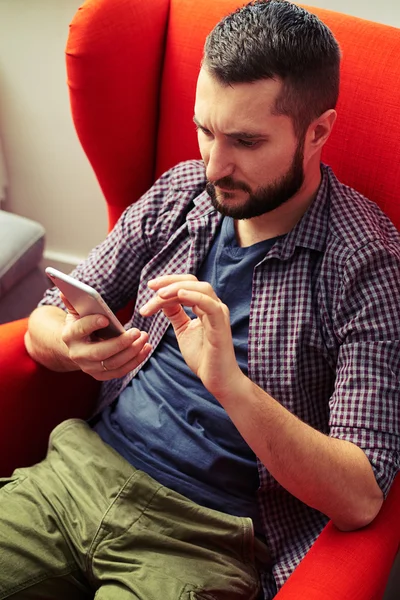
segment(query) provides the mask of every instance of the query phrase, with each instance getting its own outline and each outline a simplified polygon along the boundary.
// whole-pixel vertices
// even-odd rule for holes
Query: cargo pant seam
[[[113,533],[104,522],[108,514],[123,494],[131,482],[136,479],[140,479],[143,475],[141,471],[135,471],[125,482],[114,499],[110,504],[102,517],[86,556],[86,575],[89,581],[93,585],[95,585],[95,576],[93,570],[93,560],[96,549],[100,542]],[[131,522],[125,530],[126,531],[131,528],[134,523],[137,522],[152,502],[154,497],[163,486],[160,484],[156,489],[140,512],[135,520]],[[106,535],[99,539],[102,531],[106,532]]]

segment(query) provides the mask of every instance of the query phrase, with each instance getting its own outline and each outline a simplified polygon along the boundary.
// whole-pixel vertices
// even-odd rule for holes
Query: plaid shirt
[[[278,241],[254,270],[248,341],[249,377],[299,418],[325,434],[352,442],[362,448],[370,461],[379,485],[386,496],[399,467],[400,433],[400,301],[400,249],[398,232],[377,206],[337,180],[329,167],[322,166],[322,181],[315,201],[292,231]],[[169,324],[163,312],[144,320],[136,309],[144,304],[152,295],[146,284],[149,279],[165,273],[197,273],[222,218],[212,206],[205,190],[205,173],[202,161],[187,161],[166,172],[141,199],[126,209],[112,232],[73,273],[75,277],[95,287],[114,311],[121,309],[127,302],[136,297],[135,311],[128,325],[147,331],[153,348],[157,347]],[[263,465],[259,463],[260,488],[258,495],[260,511],[273,564],[272,570],[262,574],[265,599],[272,598],[309,549],[329,519],[325,515],[305,505],[289,493],[274,479]],[[115,400],[140,367],[125,377],[103,383],[97,412]],[[55,288],[48,291],[42,303],[63,306]]]

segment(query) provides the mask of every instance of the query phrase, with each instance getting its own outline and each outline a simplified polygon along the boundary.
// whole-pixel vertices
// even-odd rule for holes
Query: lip
[[[228,189],[221,187],[218,186],[217,189],[222,192],[227,193],[232,193],[236,191],[235,189]]]

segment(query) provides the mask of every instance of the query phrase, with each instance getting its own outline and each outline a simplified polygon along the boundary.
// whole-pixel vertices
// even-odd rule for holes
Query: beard
[[[303,185],[304,179],[303,159],[304,155],[304,141],[300,141],[293,156],[292,163],[287,172],[277,180],[265,187],[261,186],[254,191],[244,182],[236,181],[229,176],[220,179],[213,183],[209,181],[206,186],[206,190],[210,197],[213,205],[221,214],[238,220],[249,219],[263,215],[274,210],[283,204],[295,195]],[[220,192],[217,194],[216,187],[221,187],[227,190],[242,190],[248,194],[248,198],[241,205],[231,206],[228,201],[235,196],[228,192]]]

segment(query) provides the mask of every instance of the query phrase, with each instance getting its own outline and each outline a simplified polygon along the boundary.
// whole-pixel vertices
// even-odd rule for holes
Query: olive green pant
[[[11,597],[17,600],[78,600],[94,597],[99,600],[121,600],[136,598],[142,600],[212,599],[225,600],[251,600],[259,597],[260,587],[256,565],[258,560],[265,561],[265,546],[254,539],[251,519],[230,516],[202,507],[160,484],[146,474],[135,469],[107,444],[83,421],[72,419],[61,424],[51,434],[47,459],[29,468],[17,469],[11,478],[0,479],[0,599]]]

